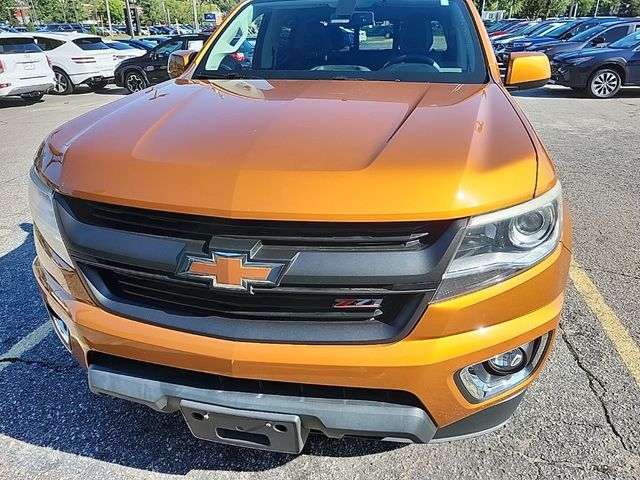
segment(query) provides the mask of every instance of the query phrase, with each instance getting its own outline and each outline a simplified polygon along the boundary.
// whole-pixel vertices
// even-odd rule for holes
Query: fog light
[[[511,389],[522,383],[533,374],[541,362],[552,334],[548,333],[538,339],[484,361],[465,367],[456,374],[455,379],[457,384],[461,391],[470,402],[476,403],[487,400]]]
[[[488,361],[486,366],[488,370],[492,371],[497,374],[507,374],[514,373],[522,369],[526,364],[526,356],[525,351],[519,347],[518,348],[492,358]]]

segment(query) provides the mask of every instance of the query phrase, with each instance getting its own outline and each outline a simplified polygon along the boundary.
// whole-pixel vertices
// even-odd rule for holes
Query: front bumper
[[[587,86],[590,70],[583,70],[578,66],[552,61],[551,64],[551,79],[555,84],[575,88],[583,88]]]
[[[500,426],[517,406],[516,400],[537,375],[539,370],[516,387],[486,402],[470,403],[456,386],[455,375],[460,369],[516,347],[555,330],[559,321],[570,258],[570,227],[566,216],[563,241],[552,255],[531,269],[498,285],[450,300],[430,305],[408,337],[394,343],[366,345],[317,345],[238,342],[173,330],[121,317],[107,312],[95,305],[75,271],[63,265],[35,233],[38,257],[34,263],[34,273],[51,313],[65,321],[71,336],[70,349],[77,360],[88,369],[92,391],[119,396],[168,411],[177,409],[177,399],[198,400],[208,404],[222,403],[232,408],[263,410],[298,414],[309,428],[334,436],[349,434],[418,441],[472,435]],[[325,403],[312,407],[322,413],[312,417],[308,410],[293,408],[291,402],[256,404],[238,392],[227,393],[185,389],[184,385],[140,375],[134,381],[126,370],[108,370],[91,359],[96,352],[118,358],[144,362],[148,364],[238,379],[378,390],[385,389],[409,393],[419,400],[419,406],[386,402],[372,407],[382,415],[369,415],[365,423],[353,423],[349,402],[339,398],[329,409]],[[398,413],[393,424],[381,423],[387,409]],[[296,396],[297,407],[313,405],[315,400]]]
[[[184,410],[185,403],[199,407],[202,411],[223,409],[230,412],[241,412],[245,415],[259,415],[275,424],[281,415],[297,417],[301,426],[303,441],[281,446],[274,449],[291,453],[299,453],[309,431],[323,432],[327,437],[362,436],[391,441],[426,443],[433,441],[444,441],[472,436],[490,431],[503,425],[513,413],[523,398],[522,392],[489,408],[446,427],[438,428],[425,410],[415,406],[402,405],[389,402],[289,396],[246,392],[229,391],[211,388],[212,382],[205,374],[199,383],[180,381],[179,372],[174,369],[150,366],[120,359],[109,362],[107,357],[102,357],[89,367],[88,376],[90,389],[93,393],[109,395],[142,404],[159,411],[168,412]],[[257,448],[266,447],[245,437],[240,439],[216,438],[226,443]]]

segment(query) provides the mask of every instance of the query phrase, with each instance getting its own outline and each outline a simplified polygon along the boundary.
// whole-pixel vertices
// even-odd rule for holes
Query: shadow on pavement
[[[84,96],[88,94],[92,94],[104,96],[123,96],[128,94],[127,89],[111,85],[101,90],[95,91],[95,92],[85,85],[80,85],[75,88],[74,93],[60,98],[70,98],[77,95]],[[6,97],[0,98],[0,110],[10,108],[28,107],[35,104],[41,104],[46,103],[48,99],[51,99],[57,97],[54,95],[48,94],[39,100],[26,100],[19,97]]]
[[[74,361],[51,332],[46,339],[18,359],[14,359],[0,374],[0,390],[2,397],[0,404],[0,434],[28,444],[140,470],[183,475],[193,470],[265,471],[286,464],[297,456],[238,448],[198,440],[191,435],[180,414],[163,414],[137,404],[104,396],[93,395],[88,390],[85,371]],[[29,234],[21,245],[0,258],[0,349],[4,353],[27,334],[48,320],[31,272],[31,262],[35,255],[31,224],[22,224],[21,228]],[[358,439],[337,440],[311,435],[302,455],[341,457],[358,457],[397,449],[404,445]]]
[[[28,107],[35,104],[42,103],[46,100],[46,96],[39,100],[25,100],[20,97],[16,97],[12,96],[13,97],[8,97],[0,98],[0,109],[24,107]]]
[[[105,96],[121,96],[129,94],[125,88],[116,86],[111,84],[104,88],[96,91],[92,90],[86,85],[77,85],[72,95],[80,95],[93,94]]]

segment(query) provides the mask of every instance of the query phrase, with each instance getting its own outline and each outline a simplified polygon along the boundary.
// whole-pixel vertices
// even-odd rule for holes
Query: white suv
[[[54,86],[54,74],[49,64],[46,56],[30,36],[21,34],[0,32],[0,97],[11,96],[20,96],[28,100],[38,100],[50,89]]]
[[[55,85],[52,93],[63,95],[72,93],[76,85],[85,84],[94,90],[102,89],[113,79],[115,64],[113,52],[103,41],[101,37],[77,33],[49,33],[37,32],[32,35],[41,49],[45,51],[51,62],[55,75]]]

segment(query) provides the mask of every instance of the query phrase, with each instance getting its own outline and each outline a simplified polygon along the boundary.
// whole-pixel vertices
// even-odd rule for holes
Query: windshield
[[[598,34],[604,31],[607,27],[607,25],[597,25],[591,27],[572,37],[571,36],[571,41],[580,42],[585,42],[590,40]]]
[[[547,33],[546,37],[556,38],[560,38],[572,29],[579,23],[576,22],[570,22],[561,25],[555,28],[551,31]]]
[[[139,40],[134,44],[133,44],[136,48],[139,47],[143,47],[149,50],[153,48],[158,44],[156,43],[151,41],[143,40]]]
[[[623,49],[632,49],[640,46],[640,31],[635,32],[621,39],[614,42],[609,45],[610,48]]]
[[[423,81],[446,83],[484,83],[487,77],[485,64],[476,29],[464,0],[256,0],[240,10],[208,49],[194,74],[194,78],[356,79],[365,80]],[[251,52],[247,52],[247,36],[257,38]]]
[[[119,42],[109,42],[108,45],[111,48],[117,50],[135,50],[136,48],[128,44]]]
[[[512,33],[527,34],[532,33],[536,31],[542,27],[539,23],[535,22],[537,23],[532,23],[525,26],[519,29],[515,32]]]
[[[532,31],[531,37],[545,37],[550,36],[550,34],[559,28],[565,25],[563,24],[545,24],[544,26],[537,30],[533,32]]]

